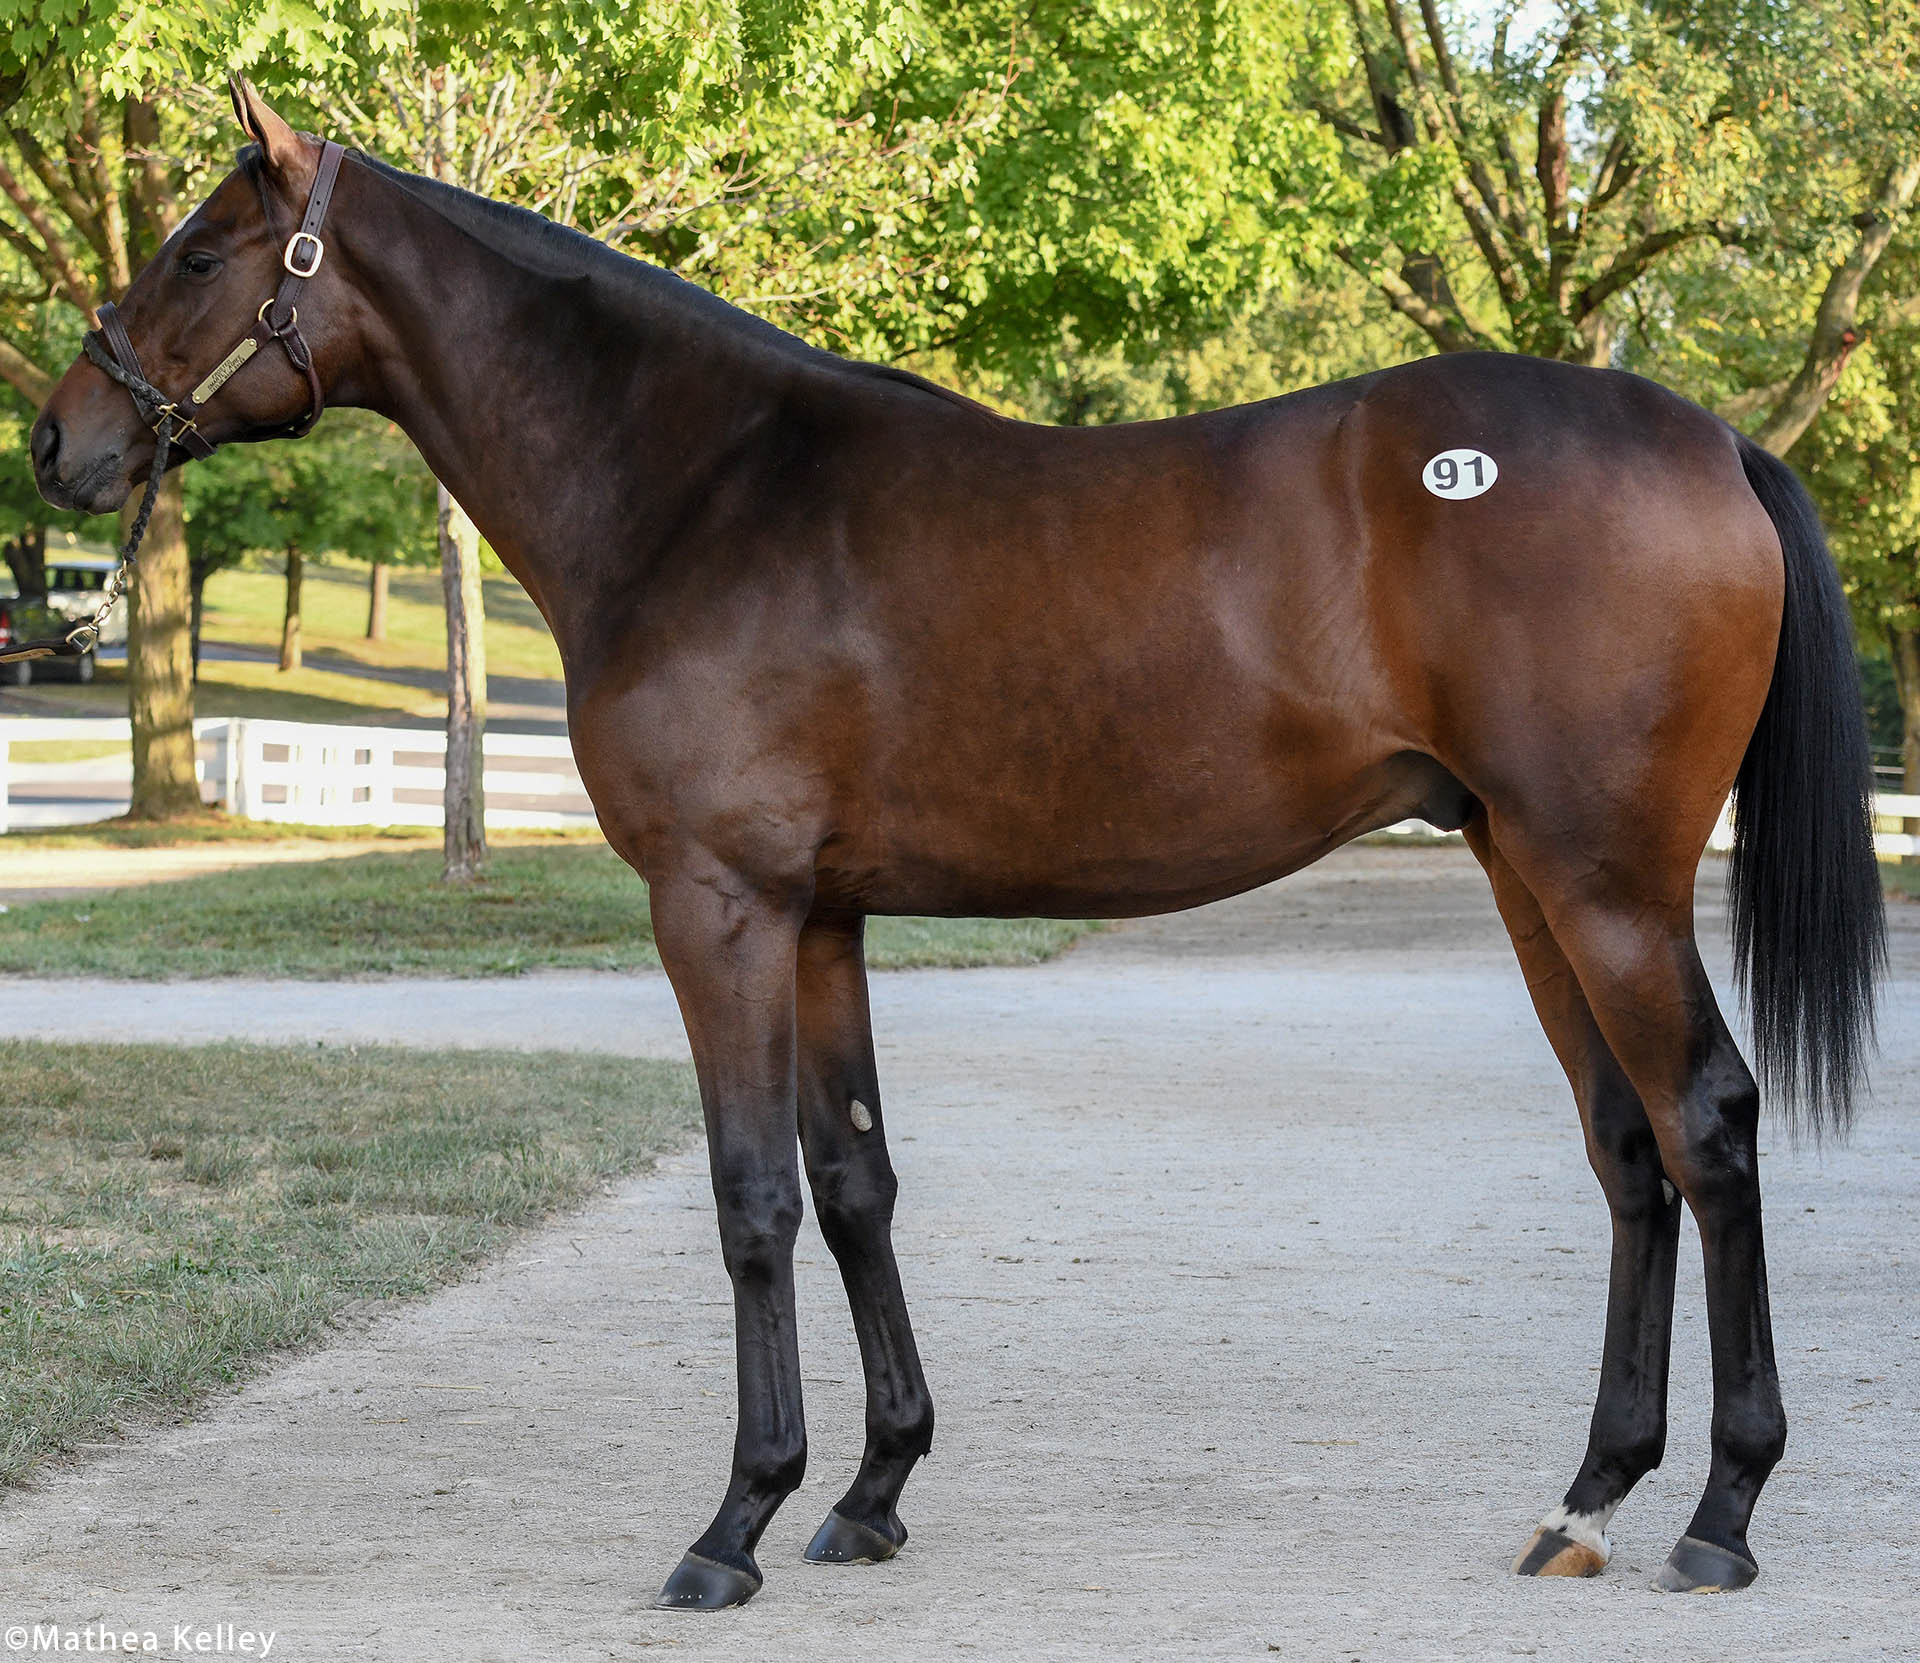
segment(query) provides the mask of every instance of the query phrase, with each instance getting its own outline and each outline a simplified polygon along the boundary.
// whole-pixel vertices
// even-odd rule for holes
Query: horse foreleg
[[[713,1522],[669,1577],[657,1603],[668,1608],[711,1609],[743,1603],[763,1585],[753,1551],[772,1514],[804,1477],[806,1446],[795,1313],[793,1250],[802,1214],[794,1125],[796,1097],[795,958],[799,921],[789,908],[753,893],[726,872],[704,872],[695,877],[654,882],[651,898],[656,942],[680,1003],[699,1077],[724,1261],[735,1295],[738,1419],[730,1482]]]
[[[1589,1158],[1612,1213],[1613,1245],[1601,1375],[1584,1459],[1562,1502],[1545,1517],[1513,1564],[1516,1575],[1593,1575],[1603,1569],[1612,1552],[1605,1531],[1614,1512],[1641,1477],[1658,1466],[1663,1454],[1680,1202],[1662,1167],[1656,1140],[1640,1100],[1600,1032],[1574,972],[1547,925],[1537,901],[1489,840],[1483,819],[1467,827],[1468,841],[1486,868],[1540,1020],[1569,1079],[1581,1117]]]
[[[808,1560],[826,1563],[871,1563],[891,1557],[907,1539],[896,1505],[913,1466],[930,1449],[934,1417],[901,1286],[890,1234],[897,1183],[887,1151],[873,1050],[863,949],[863,919],[809,923],[800,939],[798,964],[799,1116],[801,1140],[820,1229],[841,1270],[858,1339],[866,1387],[866,1448],[852,1487],[828,1514],[806,1552]]]

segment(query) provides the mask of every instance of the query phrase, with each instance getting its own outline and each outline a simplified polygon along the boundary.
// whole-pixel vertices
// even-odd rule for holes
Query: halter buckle
[[[283,266],[290,274],[302,279],[311,278],[321,266],[325,250],[323,241],[314,233],[302,230],[295,233],[289,240],[283,253]],[[300,247],[303,243],[310,244],[312,252],[309,261],[304,266],[296,262],[304,252]]]

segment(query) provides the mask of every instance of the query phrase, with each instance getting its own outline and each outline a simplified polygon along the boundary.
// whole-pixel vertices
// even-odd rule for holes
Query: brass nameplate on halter
[[[190,402],[196,406],[202,405],[258,350],[259,342],[250,335],[241,340],[221,363],[190,394]]]

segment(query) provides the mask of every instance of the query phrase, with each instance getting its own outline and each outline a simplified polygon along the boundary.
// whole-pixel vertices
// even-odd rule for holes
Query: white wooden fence
[[[263,719],[208,718],[194,723],[203,796],[238,816],[265,821],[332,826],[440,826],[443,822],[445,737],[440,731],[310,724]],[[490,827],[556,828],[596,823],[566,736],[488,733],[484,739],[486,820]],[[14,740],[128,740],[131,729],[127,719],[0,717],[0,833],[8,828],[9,747]],[[1920,855],[1920,836],[1909,834],[1903,824],[1920,821],[1920,796],[1881,793],[1876,798],[1876,850],[1883,859]],[[1732,822],[1724,810],[1708,846],[1723,851],[1732,847]],[[1389,830],[1422,831],[1422,822],[1406,822]]]
[[[445,735],[431,730],[326,725],[244,718],[212,718],[194,722],[202,796],[238,816],[264,821],[333,826],[439,826],[443,824]],[[556,828],[596,824],[566,736],[489,733],[484,737],[486,820],[489,827]],[[0,832],[8,829],[8,775],[37,771],[34,763],[16,764],[9,757],[11,742],[47,740],[127,740],[131,725],[120,719],[0,718]],[[64,765],[42,765],[37,770],[55,777]]]

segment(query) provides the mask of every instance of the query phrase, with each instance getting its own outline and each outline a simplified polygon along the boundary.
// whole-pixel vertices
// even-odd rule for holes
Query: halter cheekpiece
[[[324,396],[310,350],[298,327],[297,299],[326,256],[321,230],[344,152],[339,143],[326,140],[300,228],[289,239],[282,252],[283,277],[275,294],[259,308],[254,326],[186,396],[173,400],[146,378],[117,308],[109,301],[96,308],[98,330],[83,337],[83,353],[97,368],[127,390],[138,412],[157,437],[146,490],[116,571],[110,575],[95,613],[63,636],[0,646],[0,662],[57,655],[78,656],[93,648],[107,613],[125,591],[167,465],[169,448],[177,444],[196,460],[210,457],[217,447],[198,428],[197,419],[206,404],[264,346],[276,342],[307,382],[309,401],[305,414],[273,437],[300,437],[309,432],[324,411]]]

